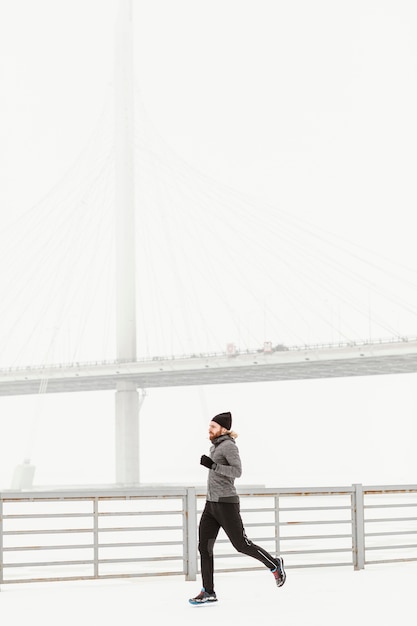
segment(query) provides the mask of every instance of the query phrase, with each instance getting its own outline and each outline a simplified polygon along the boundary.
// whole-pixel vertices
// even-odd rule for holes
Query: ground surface
[[[49,626],[82,626],[89,624],[156,624],[207,625],[215,623],[231,624],[234,619],[239,626],[256,624],[256,620],[263,620],[259,624],[275,623],[285,626],[361,626],[371,621],[379,626],[398,623],[414,625],[416,621],[415,594],[415,582],[417,578],[417,562],[405,564],[369,566],[363,571],[356,572],[349,568],[326,568],[289,570],[286,584],[278,590],[269,572],[243,572],[235,574],[218,574],[216,580],[216,588],[219,602],[211,606],[193,607],[186,600],[199,592],[199,582],[185,582],[183,577],[173,577],[103,581],[82,581],[67,583],[43,583],[3,585],[0,595],[1,622],[10,626],[26,624]]]

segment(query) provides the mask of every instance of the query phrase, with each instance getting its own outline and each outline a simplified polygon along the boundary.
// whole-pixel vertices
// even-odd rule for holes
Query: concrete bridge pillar
[[[139,412],[140,408],[139,393],[134,384],[127,382],[122,382],[118,384],[115,399],[115,409],[116,413],[115,432],[116,478],[116,483],[120,485],[135,485],[139,483],[140,479],[139,456]]]

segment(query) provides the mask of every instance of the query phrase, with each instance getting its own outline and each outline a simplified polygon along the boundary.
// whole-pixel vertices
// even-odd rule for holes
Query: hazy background
[[[139,357],[221,351],[232,341],[241,350],[262,348],[264,341],[294,345],[416,336],[417,286],[414,241],[417,82],[417,9],[414,2],[236,1],[134,0],[138,313],[138,353]],[[0,1],[0,320],[0,366],[114,359],[113,51],[117,1]],[[206,477],[197,460],[207,447],[206,426],[212,414],[231,409],[244,463],[243,481],[278,485],[415,482],[415,375],[149,390],[141,412],[142,481],[203,482]],[[109,482],[114,480],[114,393],[106,393],[0,398],[0,487],[9,487],[14,467],[27,455],[36,466],[36,485]]]

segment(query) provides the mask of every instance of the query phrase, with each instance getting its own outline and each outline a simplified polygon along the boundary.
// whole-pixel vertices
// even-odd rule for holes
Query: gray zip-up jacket
[[[239,499],[234,484],[235,478],[241,477],[242,469],[239,451],[234,439],[230,435],[226,434],[219,437],[212,442],[213,444],[210,449],[210,456],[216,464],[215,469],[210,469],[208,474],[207,495],[207,501],[214,502],[221,502],[238,503]]]

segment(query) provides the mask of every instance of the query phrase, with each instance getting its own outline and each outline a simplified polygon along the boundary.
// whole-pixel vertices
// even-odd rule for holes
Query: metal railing
[[[0,584],[25,582],[177,575],[184,575],[187,580],[195,580],[198,573],[197,529],[206,494],[204,488],[186,487],[171,488],[153,487],[149,488],[45,491],[7,491],[0,493]],[[346,566],[362,569],[368,564],[417,560],[417,485],[366,487],[356,484],[348,487],[314,488],[239,488],[242,516],[248,536],[273,554],[280,553],[285,559],[286,569],[311,567]],[[263,568],[260,563],[235,552],[227,538],[220,532],[215,551],[216,570],[225,572]]]
[[[417,336],[406,336],[398,335],[396,336],[373,339],[364,339],[355,341],[323,342],[308,344],[292,344],[288,345],[280,343],[273,346],[272,352],[290,351],[294,352],[305,351],[311,351],[325,349],[332,349],[366,346],[389,345],[396,343],[412,343],[417,341]],[[28,365],[22,365],[12,366],[0,365],[0,375],[17,373],[25,371],[28,372],[41,370],[52,371],[63,369],[74,368],[97,367],[111,365],[118,365],[124,363],[131,363],[131,360],[111,359],[104,359],[100,360],[42,363],[36,363]],[[151,363],[157,361],[173,361],[197,358],[202,358],[223,357],[230,356],[226,350],[221,351],[216,351],[188,353],[174,355],[170,354],[155,355],[151,357],[144,356],[135,358],[134,363]],[[264,352],[264,348],[242,348],[236,347],[236,354],[243,355],[251,354],[255,355],[260,352]]]

